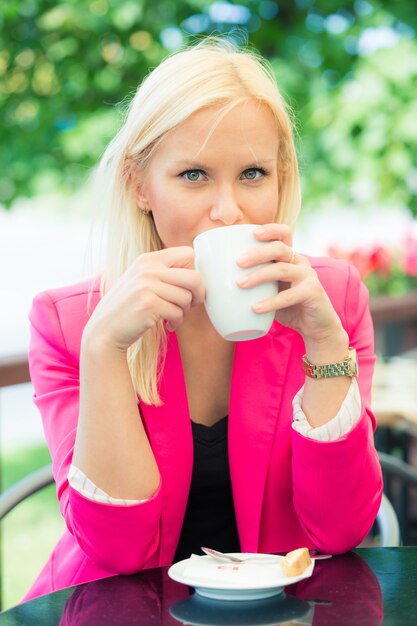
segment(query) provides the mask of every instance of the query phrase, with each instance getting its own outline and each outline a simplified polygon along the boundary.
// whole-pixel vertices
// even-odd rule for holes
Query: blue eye
[[[242,173],[241,177],[245,179],[250,181],[254,180],[258,180],[262,177],[266,175],[266,171],[262,168],[248,168]]]
[[[196,170],[187,170],[181,173],[180,176],[181,177],[190,182],[199,182],[203,180],[203,176],[204,174],[202,170],[194,169]]]

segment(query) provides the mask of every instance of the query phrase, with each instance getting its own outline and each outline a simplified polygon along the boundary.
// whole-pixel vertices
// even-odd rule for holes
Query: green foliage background
[[[242,0],[238,2],[212,2],[205,0],[82,0],[2,0],[0,11],[0,104],[4,123],[0,130],[0,200],[7,209],[18,198],[61,189],[70,193],[79,187],[121,121],[117,104],[133,93],[141,79],[168,53],[206,34],[223,33],[240,43],[248,40],[272,62],[279,83],[292,106],[298,123],[299,149],[306,207],[320,207],[324,201],[335,206],[357,205],[406,206],[417,215],[417,46],[415,38],[416,14],[414,0],[347,0],[343,2],[332,0]]]
[[[19,198],[57,191],[72,193],[80,187],[120,123],[121,103],[134,92],[141,79],[169,53],[207,34],[224,34],[238,43],[250,42],[271,61],[279,83],[295,114],[304,193],[304,210],[348,206],[356,209],[406,207],[417,217],[417,45],[415,35],[417,16],[415,0],[245,0],[226,2],[199,0],[1,0],[0,13],[0,203],[9,210]],[[55,494],[50,491],[35,497],[35,504],[16,512],[4,523],[5,606],[18,602],[39,569],[63,527],[57,510]],[[5,485],[49,458],[44,448],[36,459],[27,453],[5,459]]]

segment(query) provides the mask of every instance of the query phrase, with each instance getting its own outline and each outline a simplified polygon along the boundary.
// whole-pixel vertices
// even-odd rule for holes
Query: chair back
[[[52,463],[32,472],[5,490],[0,496],[0,521],[20,503],[33,494],[54,483],[54,479],[52,471]],[[3,600],[3,585],[2,562],[0,559],[0,611],[2,610]]]
[[[380,535],[380,545],[384,547],[396,547],[401,545],[400,525],[394,508],[385,493],[383,493],[380,507],[376,521],[376,525]]]
[[[398,517],[402,542],[405,545],[415,545],[415,537],[413,538],[413,530],[412,521],[410,517],[411,507],[417,491],[417,468],[396,456],[379,451],[378,453],[384,480],[384,491],[393,506]]]
[[[2,493],[0,495],[0,521],[16,506],[28,497],[54,482],[54,477],[52,471],[52,465],[50,464],[32,472],[11,486]]]

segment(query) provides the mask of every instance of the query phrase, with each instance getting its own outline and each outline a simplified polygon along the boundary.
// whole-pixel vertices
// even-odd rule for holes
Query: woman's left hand
[[[293,251],[291,229],[285,224],[267,224],[253,232],[257,240],[270,243],[260,246],[254,246],[245,256],[238,260],[238,265],[248,270],[252,267],[264,263],[266,264],[248,272],[245,277],[238,281],[239,287],[248,288],[270,281],[279,281],[279,291],[277,295],[254,305],[254,312],[261,313],[275,311],[275,319],[282,324],[299,332],[306,343],[322,343],[344,334],[340,320],[326,292],[321,284],[315,271],[307,258]]]

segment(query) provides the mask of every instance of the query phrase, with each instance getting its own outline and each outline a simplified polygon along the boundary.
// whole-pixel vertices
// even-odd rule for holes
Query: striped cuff
[[[324,425],[315,428],[310,425],[302,409],[302,404],[304,385],[296,395],[293,401],[293,429],[305,437],[319,441],[328,442],[338,440],[347,434],[359,421],[361,414],[361,400],[358,386],[356,378],[352,378],[352,381],[344,401],[337,415]]]
[[[110,496],[98,487],[91,481],[87,477],[82,471],[72,464],[71,464],[68,475],[68,480],[71,487],[87,498],[94,501],[119,506],[128,506],[140,504],[145,502],[148,500],[135,500],[116,498]]]

